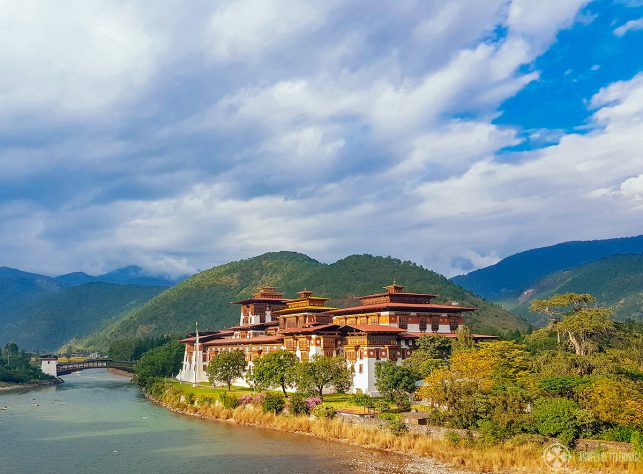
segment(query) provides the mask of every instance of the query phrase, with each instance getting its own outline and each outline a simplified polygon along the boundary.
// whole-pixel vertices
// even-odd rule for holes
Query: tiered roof
[[[301,313],[314,313],[325,312],[336,308],[326,306],[326,303],[330,298],[315,296],[313,291],[305,289],[305,290],[298,292],[299,297],[294,299],[287,300],[286,303],[287,307],[283,309],[273,312],[278,315],[285,315]]]
[[[386,311],[429,312],[441,312],[448,313],[469,311],[473,311],[477,308],[460,306],[456,304],[435,304],[430,301],[438,295],[426,293],[403,292],[404,286],[396,284],[394,280],[393,284],[383,287],[388,291],[359,297],[355,298],[361,301],[362,305],[336,309],[328,311],[328,314],[335,315],[358,314],[368,312]]]
[[[290,300],[288,298],[284,298],[282,293],[277,292],[275,287],[262,286],[251,298],[249,298],[233,302],[230,303],[235,304],[241,304],[243,305],[257,303],[269,303],[267,304],[276,303],[282,304]]]

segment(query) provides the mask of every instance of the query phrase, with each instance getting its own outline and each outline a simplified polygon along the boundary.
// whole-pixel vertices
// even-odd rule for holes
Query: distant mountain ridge
[[[35,351],[55,351],[70,339],[81,338],[98,331],[118,315],[134,310],[163,291],[166,287],[158,287],[138,285],[124,285],[101,282],[91,282],[67,288],[63,288],[40,295],[18,310],[11,322],[6,322],[0,329],[0,344],[5,344],[10,341],[15,342],[23,349]]]
[[[196,320],[203,329],[215,329],[238,323],[239,307],[229,302],[250,296],[262,285],[274,286],[291,298],[296,292],[306,288],[332,298],[328,303],[333,306],[347,306],[355,303],[354,296],[378,292],[395,278],[410,291],[437,293],[439,302],[457,301],[462,304],[480,308],[475,313],[467,316],[467,323],[480,332],[495,332],[527,328],[527,323],[498,306],[484,301],[452,283],[443,276],[411,262],[403,262],[397,259],[362,255],[353,255],[331,264],[323,264],[303,254],[292,252],[272,252],[255,257],[214,267],[199,273],[160,294],[137,310],[118,319],[94,335],[80,342],[86,347],[105,347],[111,340],[135,336],[148,336],[187,332],[193,328]]]
[[[93,276],[83,272],[75,272],[55,277],[55,280],[67,287],[92,282],[102,282],[120,284],[128,284],[154,286],[173,286],[186,278],[190,275],[185,275],[176,279],[172,279],[161,277],[151,275],[139,266],[133,265],[118,269],[98,276]]]
[[[589,293],[595,296],[599,305],[611,307],[615,320],[632,320],[643,322],[643,254],[631,254],[629,255],[616,255],[595,261],[567,270],[552,273],[539,280],[526,289],[517,298],[504,300],[501,305],[514,313],[522,316],[533,324],[540,325],[546,324],[546,320],[539,315],[529,311],[529,304],[535,299],[545,299],[557,293]]]
[[[97,276],[92,276],[82,272],[77,272],[57,277],[51,277],[7,267],[0,267],[0,344],[13,340],[20,343],[21,347],[32,349],[44,348],[54,349],[71,337],[82,337],[101,328],[102,324],[117,314],[143,303],[178,281],[149,275],[140,266],[130,266]],[[46,320],[57,321],[57,325],[49,326]],[[46,327],[53,337],[43,336]],[[49,306],[56,309],[52,313],[45,310]],[[64,321],[76,321],[73,325]]]
[[[526,289],[542,278],[555,272],[572,268],[607,257],[622,254],[638,254],[643,253],[643,235],[637,236],[602,240],[566,242],[551,246],[529,250],[512,255],[491,266],[452,278],[451,281],[482,297],[496,302],[516,298]]]

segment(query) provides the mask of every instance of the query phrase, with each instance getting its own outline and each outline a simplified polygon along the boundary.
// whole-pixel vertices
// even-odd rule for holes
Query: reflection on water
[[[0,392],[0,407],[8,406],[6,410],[0,410],[0,472],[15,473],[83,473],[124,472],[131,473],[211,473],[366,472],[380,471],[399,472],[404,470],[405,460],[398,456],[359,449],[302,436],[202,420],[172,413],[145,400],[136,387],[123,377],[98,369],[65,376],[66,384],[18,392]]]

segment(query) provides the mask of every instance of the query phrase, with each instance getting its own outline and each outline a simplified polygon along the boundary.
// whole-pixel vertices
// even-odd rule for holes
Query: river
[[[0,392],[0,473],[254,473],[445,472],[435,466],[431,467],[403,456],[353,447],[344,444],[328,442],[305,436],[211,421],[173,413],[146,400],[135,385],[125,377],[99,369],[64,376],[65,384],[28,390]]]

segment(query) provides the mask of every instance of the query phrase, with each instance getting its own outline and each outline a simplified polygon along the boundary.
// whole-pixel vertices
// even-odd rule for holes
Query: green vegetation
[[[494,265],[452,278],[454,282],[483,297],[497,302],[516,298],[528,288],[533,288],[536,282],[556,272],[573,269],[585,264],[616,255],[643,254],[643,235],[634,237],[620,238],[602,240],[567,242],[547,247],[528,250],[507,257]],[[604,302],[600,292],[587,288],[560,288],[552,292],[567,292],[592,293],[604,304],[612,303]],[[610,284],[605,276],[598,282]]]
[[[251,384],[259,391],[271,388],[280,387],[284,395],[287,396],[287,389],[293,387],[296,381],[299,359],[291,352],[281,350],[279,351],[271,352],[254,361],[254,365],[252,371],[246,377]]]
[[[530,311],[531,302],[536,299],[547,299],[557,293],[587,293],[595,295],[597,301],[603,306],[609,307],[615,319],[619,321],[632,320],[643,323],[643,253],[633,255],[618,255],[596,261],[574,268],[550,274],[539,280],[523,290],[520,296],[513,298],[505,298],[502,303],[507,309],[524,317],[536,325],[543,325],[547,323],[547,316],[541,313],[534,313]]]
[[[435,369],[425,378],[423,387],[419,391],[420,396],[429,401],[432,421],[456,428],[479,429],[483,442],[496,443],[517,435],[533,433],[557,437],[562,443],[571,444],[577,437],[590,437],[626,441],[635,440],[643,430],[643,336],[639,328],[613,323],[606,308],[595,307],[593,295],[565,294],[532,303],[534,310],[545,312],[550,320],[549,326],[533,333],[520,342],[512,341],[485,342],[453,351],[448,366]]]
[[[131,338],[117,340],[110,343],[109,348],[107,352],[110,359],[120,361],[135,361],[140,359],[143,354],[152,349],[178,339],[176,336],[161,336],[159,337],[153,337]]]
[[[172,341],[150,350],[143,355],[136,365],[134,379],[141,387],[147,387],[156,382],[159,378],[166,377],[176,374],[180,370],[183,358],[184,346],[177,341]]]
[[[305,287],[335,298],[328,303],[337,306],[346,306],[355,303],[352,297],[381,291],[382,286],[388,283],[395,277],[413,291],[434,293],[439,295],[437,302],[457,301],[480,309],[467,317],[468,324],[477,332],[494,332],[526,328],[527,324],[496,305],[488,303],[472,295],[440,275],[411,262],[388,258],[359,255],[351,256],[329,265],[323,264],[304,255],[292,252],[276,252],[219,266],[202,272],[165,291],[139,309],[120,318],[83,342],[85,346],[102,347],[107,345],[106,341],[134,336],[138,337],[190,331],[196,319],[202,327],[213,329],[229,326],[238,322],[239,310],[231,301],[251,296],[262,285],[276,286],[282,291],[291,296]]]
[[[387,399],[394,402],[400,407],[406,409],[410,409],[411,405],[410,398],[416,390],[416,382],[422,377],[419,373],[405,366],[401,366],[391,361],[384,361],[375,363],[375,369],[376,387],[382,396]]]
[[[267,392],[263,398],[262,407],[265,412],[281,413],[286,405],[286,400],[284,395],[280,393],[276,392]]]
[[[31,357],[23,351],[20,351],[18,345],[12,342],[6,344],[4,348],[0,349],[0,384],[21,384],[52,380],[55,378],[45,374],[38,368],[31,363]]]
[[[75,351],[78,345],[73,339],[87,336],[99,330],[112,320],[125,312],[139,307],[165,289],[156,287],[102,283],[88,283],[70,288],[52,290],[35,297],[29,304],[25,302],[14,315],[14,323],[0,329],[1,338],[15,341],[20,345],[33,350],[56,350],[68,342],[71,347],[62,350]]]
[[[323,393],[324,389],[332,388],[336,391],[342,393],[347,391],[352,384],[352,378],[353,374],[352,370],[348,365],[345,359],[341,357],[325,357],[316,355],[312,357],[310,361],[299,363],[296,372],[296,384],[299,391],[304,393],[316,395],[323,400]]]
[[[247,366],[244,352],[239,350],[228,352],[221,352],[218,356],[211,360],[207,368],[208,378],[213,385],[217,383],[226,384],[230,392],[233,380],[242,377]]]

